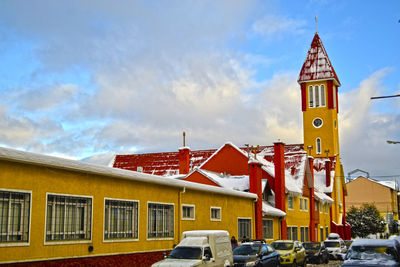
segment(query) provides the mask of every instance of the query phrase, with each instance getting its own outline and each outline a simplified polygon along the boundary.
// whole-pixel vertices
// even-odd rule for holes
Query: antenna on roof
[[[317,15],[315,15],[315,19],[316,29],[316,33],[318,33],[317,26]]]
[[[183,133],[183,147],[185,147],[186,146],[185,141],[186,134],[184,130]]]

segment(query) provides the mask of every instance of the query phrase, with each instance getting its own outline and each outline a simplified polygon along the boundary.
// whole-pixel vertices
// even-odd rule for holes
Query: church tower
[[[303,120],[304,148],[310,156],[317,157],[334,157],[339,155],[338,115],[338,88],[341,84],[331,63],[320,38],[316,32],[313,39],[305,61],[302,67],[298,80],[301,87],[301,91]]]

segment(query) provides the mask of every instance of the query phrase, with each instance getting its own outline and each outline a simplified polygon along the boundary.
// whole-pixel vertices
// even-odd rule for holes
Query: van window
[[[210,247],[205,247],[204,250],[204,256],[205,256],[211,259],[212,257],[212,253]]]

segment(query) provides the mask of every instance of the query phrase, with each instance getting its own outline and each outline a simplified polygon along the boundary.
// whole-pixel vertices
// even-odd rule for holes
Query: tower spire
[[[318,24],[317,19],[317,15],[315,15],[315,21],[316,29],[316,33],[318,33],[318,29],[317,28]]]

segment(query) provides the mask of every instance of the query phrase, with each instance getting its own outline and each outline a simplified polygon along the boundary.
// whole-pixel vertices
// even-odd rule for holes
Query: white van
[[[214,266],[223,266],[225,267],[233,265],[233,256],[229,234],[227,231],[217,230],[200,230],[198,231],[187,231],[183,233],[181,241],[171,252],[167,258],[152,265],[152,267],[180,267],[205,266],[209,267]]]
[[[344,241],[343,241],[337,233],[330,233],[324,243],[329,254],[329,258],[332,259],[336,260],[337,259],[341,259],[343,254],[347,252],[347,248]]]

